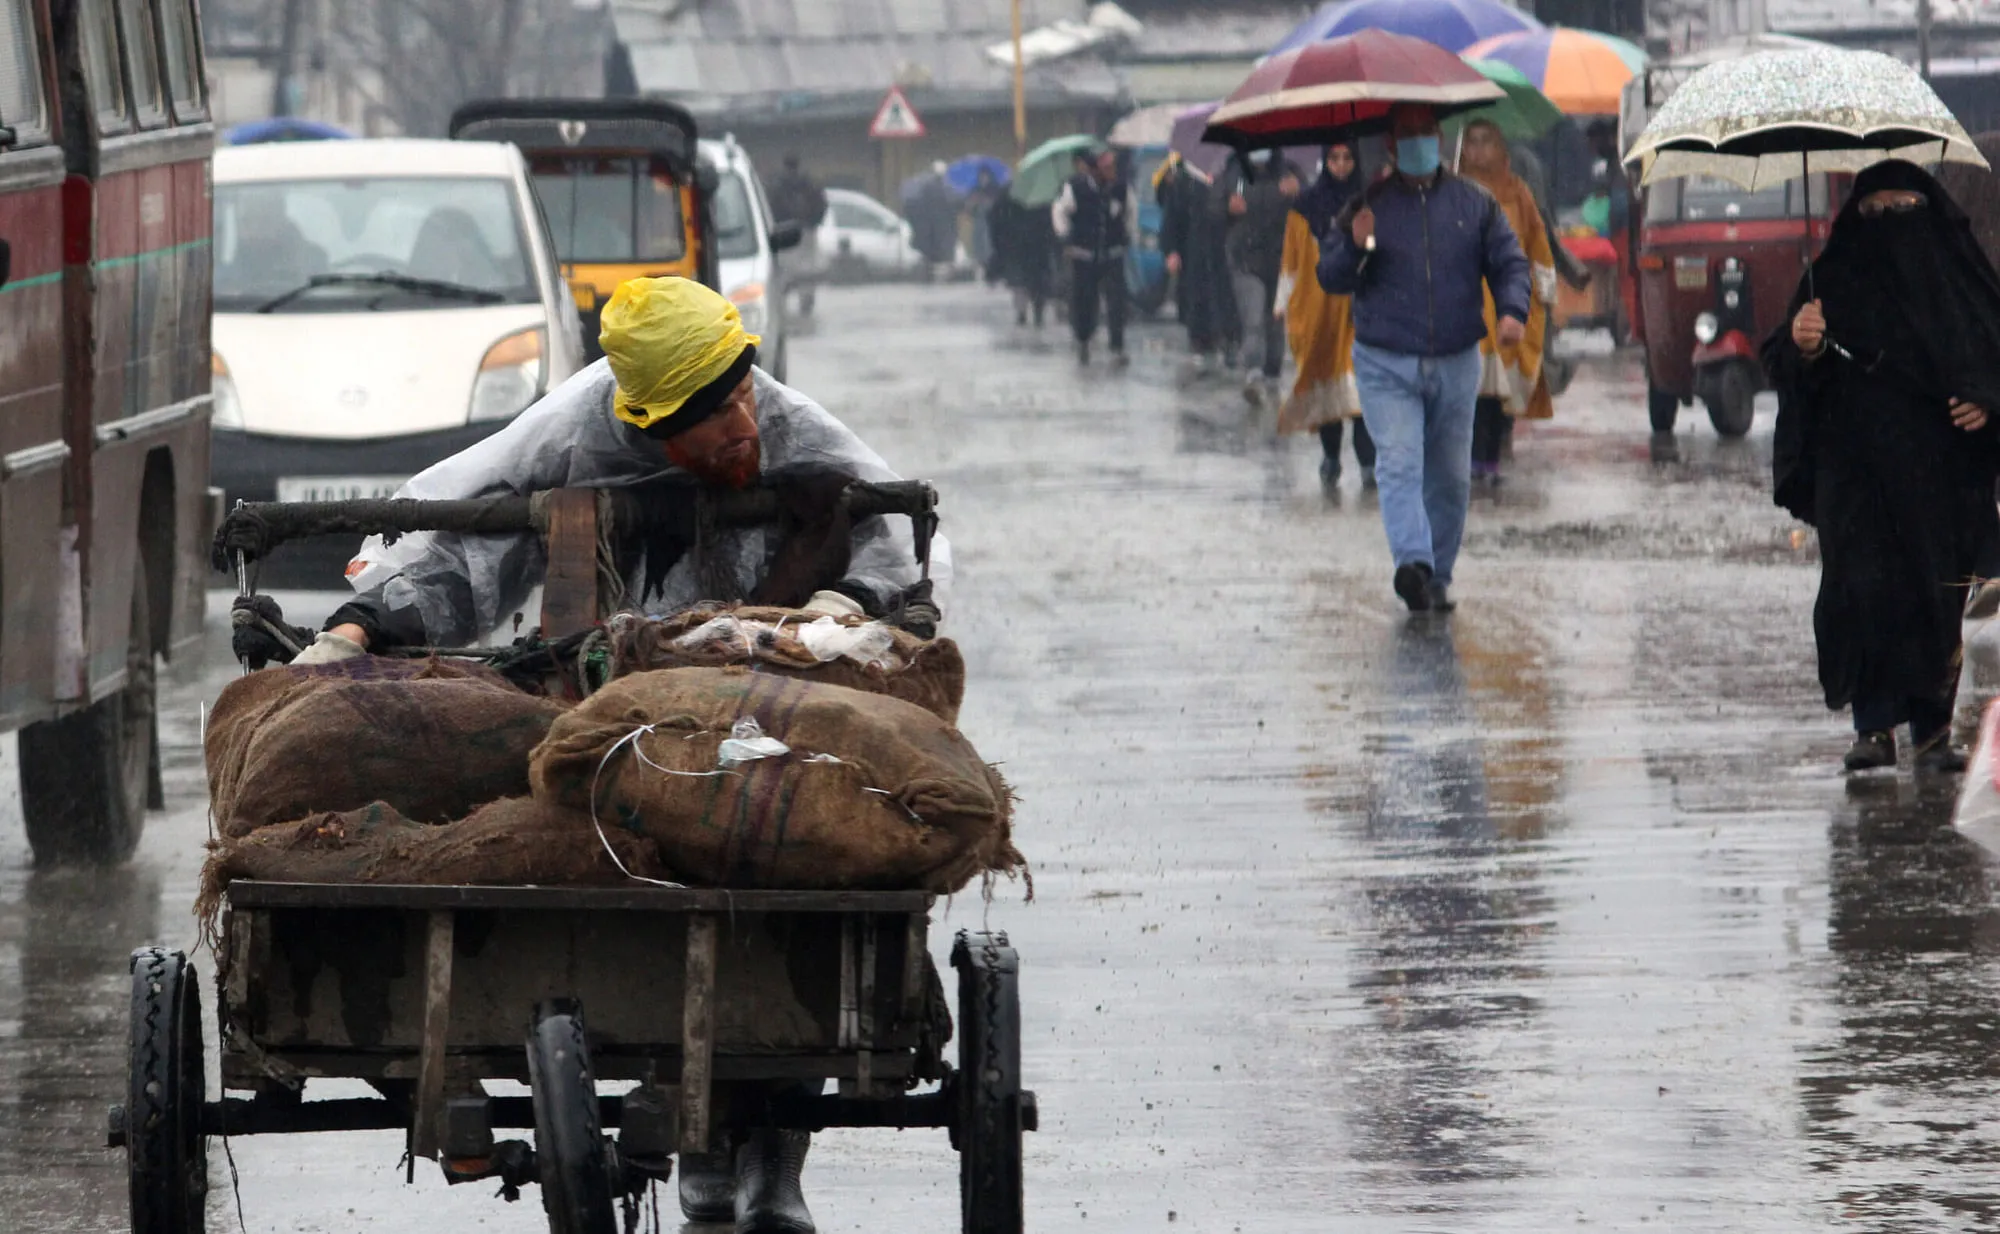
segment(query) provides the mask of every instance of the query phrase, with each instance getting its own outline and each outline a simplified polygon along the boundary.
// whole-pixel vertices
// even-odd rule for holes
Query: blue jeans
[[[1357,341],[1353,349],[1354,372],[1366,426],[1376,448],[1375,471],[1384,526],[1396,566],[1420,562],[1431,566],[1435,582],[1449,585],[1462,540],[1470,494],[1470,468],[1475,406],[1483,364],[1477,345],[1455,354],[1432,358],[1374,348]]]

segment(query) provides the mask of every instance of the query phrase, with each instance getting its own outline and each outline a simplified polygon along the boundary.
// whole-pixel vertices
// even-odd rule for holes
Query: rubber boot
[[[811,1139],[808,1132],[765,1129],[752,1132],[736,1152],[735,1234],[815,1234],[815,1228],[801,1191],[801,1174]]]
[[[736,1174],[731,1166],[729,1153],[682,1153],[677,1163],[680,1206],[687,1221],[695,1223],[729,1223],[735,1219]]]

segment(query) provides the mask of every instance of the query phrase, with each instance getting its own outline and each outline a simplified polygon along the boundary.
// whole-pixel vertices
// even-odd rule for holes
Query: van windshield
[[[560,156],[537,156],[531,160],[531,176],[561,261],[592,263],[677,261],[684,256],[686,247],[680,186],[664,168],[643,157]]]
[[[216,186],[214,230],[214,306],[217,311],[341,312],[461,308],[470,303],[535,303],[540,299],[523,238],[525,233],[512,183],[500,178],[383,177],[244,182]]]

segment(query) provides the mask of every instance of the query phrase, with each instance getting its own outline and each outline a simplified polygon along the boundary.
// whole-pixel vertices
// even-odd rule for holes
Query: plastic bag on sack
[[[790,747],[774,738],[766,736],[757,720],[747,717],[737,721],[731,728],[731,737],[718,745],[718,767],[725,769],[766,758],[785,756],[790,753]]]
[[[1987,707],[1980,725],[1978,741],[1962,784],[1952,823],[1960,833],[1995,857],[2000,857],[2000,700]]]
[[[884,623],[873,621],[851,625],[844,624],[829,616],[824,616],[795,629],[796,637],[821,664],[845,657],[863,665],[879,664],[900,666],[891,659],[896,639]]]

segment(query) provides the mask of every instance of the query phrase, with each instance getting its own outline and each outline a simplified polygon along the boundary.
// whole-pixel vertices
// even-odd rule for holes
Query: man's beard
[[[740,456],[725,463],[691,457],[679,448],[675,442],[668,440],[665,451],[669,461],[702,482],[734,489],[745,489],[757,480],[761,471],[761,443],[753,440]]]

